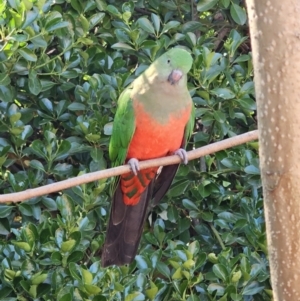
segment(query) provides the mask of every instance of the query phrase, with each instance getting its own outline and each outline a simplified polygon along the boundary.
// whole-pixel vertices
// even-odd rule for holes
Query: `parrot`
[[[113,183],[112,203],[105,241],[102,249],[101,262],[102,268],[114,265],[120,266],[132,263],[137,253],[148,211],[150,204],[157,205],[169,189],[178,168],[179,164],[160,167],[153,167],[141,170],[139,168],[139,161],[157,158],[175,154],[179,156],[182,162],[187,164],[188,160],[185,147],[193,131],[194,125],[194,105],[187,87],[187,75],[192,66],[193,60],[191,54],[183,48],[176,47],[167,51],[158,58],[121,93],[117,102],[117,107],[112,129],[112,133],[109,145],[109,156],[113,167],[125,164],[129,164],[131,171],[120,176]]]

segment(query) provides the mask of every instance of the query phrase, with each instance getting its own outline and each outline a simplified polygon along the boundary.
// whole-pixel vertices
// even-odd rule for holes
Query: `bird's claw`
[[[135,158],[133,158],[129,160],[128,163],[131,169],[134,174],[134,175],[138,175],[137,174],[140,169],[139,165],[139,161]]]
[[[188,158],[187,153],[185,149],[180,148],[179,150],[178,148],[178,150],[174,152],[174,154],[179,156],[183,163],[186,165],[188,164]]]

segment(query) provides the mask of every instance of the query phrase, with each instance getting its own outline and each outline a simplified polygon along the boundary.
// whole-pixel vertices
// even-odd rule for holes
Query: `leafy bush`
[[[156,58],[169,48],[179,46],[188,49],[194,57],[194,64],[189,76],[189,88],[196,107],[197,126],[189,148],[198,147],[256,128],[253,74],[245,8],[238,0],[204,0],[194,5],[186,1],[128,1],[111,0],[63,1],[10,0],[0,2],[0,167],[0,193],[17,192],[109,167],[107,152],[110,130],[118,97],[122,90]],[[161,204],[152,211],[143,237],[139,254],[130,266],[100,268],[99,253],[103,244],[110,202],[108,191],[109,179],[74,187],[60,193],[34,198],[20,204],[2,204],[0,208],[0,300],[95,300],[189,300],[271,300],[262,200],[256,142],[222,151],[182,166],[170,191]]]

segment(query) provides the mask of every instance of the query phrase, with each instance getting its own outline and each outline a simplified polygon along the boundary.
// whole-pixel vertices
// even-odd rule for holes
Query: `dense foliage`
[[[2,194],[28,189],[110,167],[107,150],[117,100],[121,90],[167,49],[179,46],[188,49],[193,54],[194,64],[189,76],[189,88],[195,104],[197,121],[194,136],[188,148],[198,147],[251,130],[256,128],[252,65],[246,13],[241,0],[202,0],[198,2],[177,0],[158,1],[76,0],[39,1],[35,0],[0,0],[0,190]],[[271,300],[263,209],[256,142],[216,153],[182,166],[170,191],[161,204],[150,215],[142,240],[139,254],[130,266],[101,269],[99,259],[104,238],[110,202],[108,187],[110,179],[79,186],[60,193],[39,197],[17,204],[0,204],[0,299],[8,301],[22,300],[102,300],[190,300]]]

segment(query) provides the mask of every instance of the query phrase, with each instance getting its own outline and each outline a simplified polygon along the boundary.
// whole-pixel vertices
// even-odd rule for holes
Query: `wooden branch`
[[[9,202],[18,202],[59,191],[75,186],[87,183],[106,178],[120,175],[130,171],[129,164],[117,167],[87,174],[76,177],[55,183],[50,184],[40,187],[19,192],[2,195],[0,195],[0,203]],[[253,131],[241,135],[226,139],[222,141],[205,146],[188,152],[188,159],[191,160],[229,148],[254,140],[258,139],[258,131]],[[175,164],[181,162],[180,158],[176,155],[150,160],[140,162],[140,169],[143,169],[156,166],[163,166]]]

